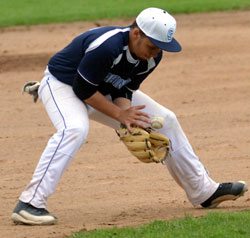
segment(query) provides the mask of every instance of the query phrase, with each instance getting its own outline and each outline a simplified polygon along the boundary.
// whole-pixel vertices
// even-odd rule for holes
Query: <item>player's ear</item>
[[[131,32],[133,39],[138,39],[140,36],[140,32],[139,28],[136,27],[132,29]]]

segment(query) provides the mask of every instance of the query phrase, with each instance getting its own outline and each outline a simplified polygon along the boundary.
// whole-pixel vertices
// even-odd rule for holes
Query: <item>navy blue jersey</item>
[[[156,58],[151,58],[148,60],[140,60],[135,56],[131,54],[128,48],[130,27],[118,27],[111,26],[107,27],[101,27],[92,29],[78,36],[66,47],[51,58],[48,64],[49,71],[60,81],[73,86],[73,88],[78,97],[84,100],[92,95],[97,91],[101,92],[103,95],[110,94],[115,98],[120,96],[125,98],[128,93],[138,89],[142,81],[151,73],[161,60],[162,56],[162,52],[160,52]]]

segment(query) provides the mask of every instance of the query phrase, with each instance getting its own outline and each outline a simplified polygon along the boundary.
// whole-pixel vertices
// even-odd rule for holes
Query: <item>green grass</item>
[[[117,228],[98,230],[87,232],[80,232],[68,237],[73,238],[245,238],[250,237],[250,211],[243,211],[245,212],[231,213],[209,213],[205,217],[197,218],[186,217],[183,219],[176,219],[169,222],[163,221],[154,221],[154,222],[144,226],[136,228],[123,228],[119,229]]]
[[[189,13],[196,12],[219,11],[239,9],[250,9],[250,0],[172,0],[104,0],[27,0],[0,0],[0,27],[4,27],[16,25],[24,25],[45,24],[55,22],[67,22],[93,20],[126,17],[134,17],[143,9],[151,6],[163,8],[172,13]]]

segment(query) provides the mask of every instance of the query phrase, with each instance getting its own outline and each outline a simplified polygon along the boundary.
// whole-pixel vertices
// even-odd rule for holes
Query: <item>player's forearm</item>
[[[147,128],[145,124],[141,123],[142,122],[150,123],[149,117],[150,117],[148,114],[140,110],[145,109],[145,105],[140,105],[132,107],[129,107],[130,103],[128,99],[117,98],[114,103],[111,102],[99,92],[97,92],[87,99],[84,100],[86,103],[93,107],[97,110],[114,119],[125,125],[128,129],[130,132],[131,130],[131,125],[135,125],[143,128]]]
[[[120,116],[122,109],[117,105],[111,102],[99,92],[94,93],[92,96],[85,100],[84,101],[91,106],[97,110],[114,119],[120,121]]]

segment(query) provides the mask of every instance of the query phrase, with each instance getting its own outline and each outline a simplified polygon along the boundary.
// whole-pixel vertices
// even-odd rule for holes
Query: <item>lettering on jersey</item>
[[[128,83],[132,81],[131,80],[130,78],[125,80],[126,79],[122,79],[119,75],[112,74],[110,73],[105,77],[104,82],[109,83],[111,83],[115,88],[120,89],[124,86],[128,84]]]

